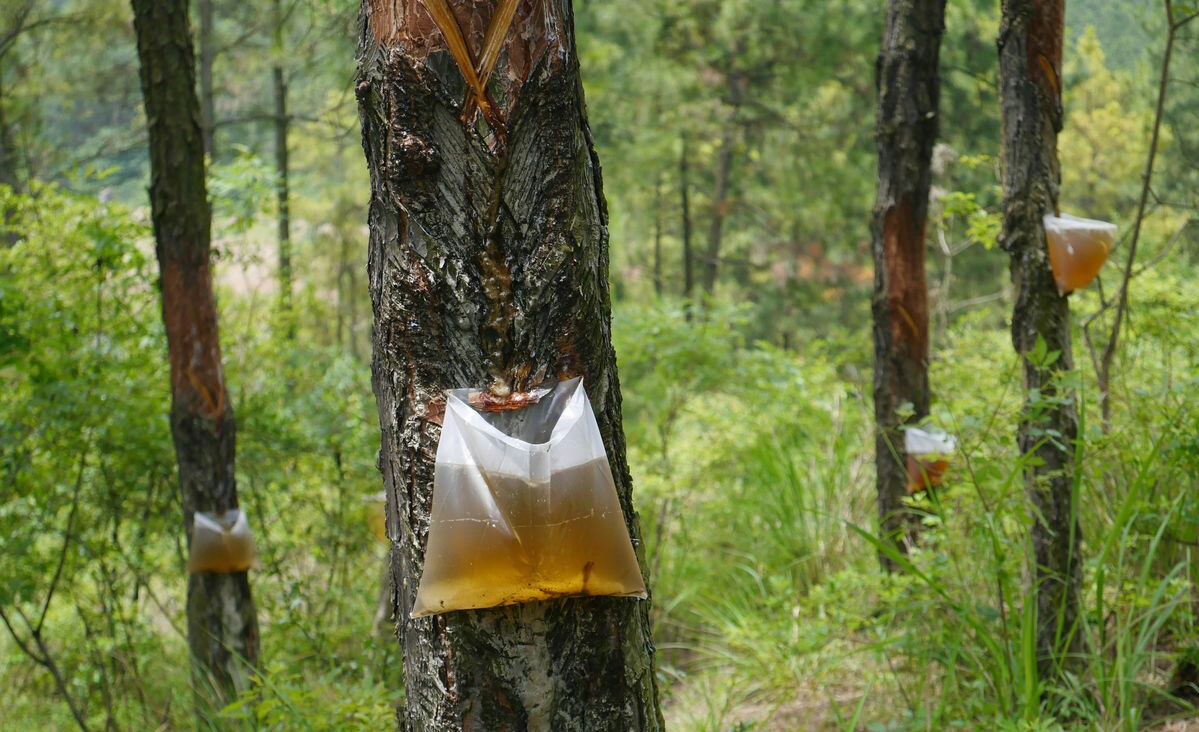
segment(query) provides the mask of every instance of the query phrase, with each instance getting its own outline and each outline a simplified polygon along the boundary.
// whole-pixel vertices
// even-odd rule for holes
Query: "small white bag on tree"
[[[256,562],[255,548],[250,528],[244,512],[238,509],[232,509],[221,513],[195,512],[194,516],[187,571],[191,573],[209,572],[216,573],[229,573],[245,571],[254,567]]]
[[[909,495],[941,485],[949,466],[949,460],[956,447],[956,440],[941,430],[925,430],[909,426],[905,431],[905,452],[907,456],[907,466],[908,478],[907,491]]]
[[[460,389],[449,392],[436,462],[432,509],[423,572],[411,616],[417,617],[462,609],[474,609],[571,596],[613,596],[646,597],[646,589],[620,506],[600,432],[580,377],[540,390],[540,397],[518,404],[483,406],[478,390]]]

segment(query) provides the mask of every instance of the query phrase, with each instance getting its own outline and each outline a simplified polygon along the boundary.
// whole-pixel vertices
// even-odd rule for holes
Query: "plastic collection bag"
[[[1064,214],[1060,216],[1046,215],[1043,219],[1047,237],[1049,258],[1059,293],[1064,295],[1087,286],[1094,280],[1107,258],[1112,246],[1117,227],[1111,223]]]
[[[954,451],[956,444],[954,438],[941,431],[928,431],[910,426],[905,431],[905,450],[907,457],[907,470],[908,476],[907,491],[909,495],[941,485],[949,466],[949,457]]]
[[[188,573],[212,572],[217,573],[228,573],[244,571],[256,566],[256,557],[253,539],[245,514],[240,509],[232,509],[222,513],[195,512],[194,516],[193,529],[187,568]]]
[[[646,597],[646,590],[625,523],[598,426],[580,377],[556,384],[536,402],[503,411],[480,411],[470,405],[481,393],[466,389],[450,391],[436,461],[432,510],[424,568],[411,616],[417,617],[455,610],[490,607],[562,597],[592,595]]]

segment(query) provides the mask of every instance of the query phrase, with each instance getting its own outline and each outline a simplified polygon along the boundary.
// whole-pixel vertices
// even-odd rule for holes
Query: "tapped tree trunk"
[[[931,155],[938,134],[939,50],[944,28],[945,0],[891,0],[888,6],[885,35],[878,59],[876,143],[879,169],[872,224],[875,279],[873,302],[875,359],[874,392],[876,430],[876,478],[881,538],[903,553],[915,538],[920,521],[904,505],[908,480],[902,424],[920,422],[929,412],[928,360],[929,356],[928,310],[924,260],[926,223],[931,176]],[[885,570],[895,570],[895,562],[884,553],[879,557]],[[901,406],[911,404],[912,412],[906,419],[901,416]]]
[[[357,86],[364,149],[371,175],[369,279],[375,320],[373,378],[382,432],[380,463],[387,494],[398,635],[405,651],[405,699],[398,713],[401,729],[411,731],[633,731],[661,729],[647,602],[591,596],[410,619],[429,527],[435,455],[447,388],[492,385],[495,393],[526,391],[546,378],[582,376],[600,425],[630,534],[640,548],[622,427],[620,394],[610,330],[607,215],[596,154],[585,115],[569,0],[551,0],[531,6],[511,0],[483,3],[454,0],[363,0]]]
[[[1079,600],[1081,576],[1080,531],[1073,491],[1077,417],[1073,392],[1062,378],[1073,368],[1068,300],[1058,293],[1047,255],[1043,216],[1057,208],[1060,175],[1056,139],[1062,125],[1061,77],[1065,0],[1003,0],[998,46],[1000,58],[1004,216],[1000,245],[1009,255],[1015,301],[1012,323],[1012,344],[1022,360],[1026,399],[1016,438],[1022,454],[1030,458],[1024,466],[1025,485],[1033,510],[1030,601],[1036,601],[1038,670],[1043,681],[1057,676],[1081,643]]]
[[[177,459],[185,525],[190,540],[195,511],[222,512],[238,506],[234,468],[235,422],[223,376],[210,262],[210,213],[206,190],[204,152],[186,0],[132,0],[149,140],[151,169],[150,200],[160,273],[163,316],[168,344],[172,401],[170,421]],[[210,686],[218,704],[228,703],[249,686],[250,671],[257,665],[259,641],[256,614],[246,571],[231,573],[198,573],[189,575],[187,604],[188,638],[198,692]]]

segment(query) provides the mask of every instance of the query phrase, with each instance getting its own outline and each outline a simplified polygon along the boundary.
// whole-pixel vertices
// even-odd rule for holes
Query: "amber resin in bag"
[[[255,566],[256,556],[251,532],[244,513],[237,508],[221,513],[195,512],[187,572],[192,573],[206,572],[225,573],[244,571]]]
[[[942,484],[950,464],[949,460],[956,447],[955,439],[941,431],[928,431],[913,427],[905,429],[905,451],[907,458],[906,466],[908,475],[907,492],[911,495]]]
[[[1109,222],[1080,218],[1064,214],[1060,216],[1045,216],[1044,220],[1050,263],[1059,293],[1063,295],[1088,286],[1095,278],[1105,262],[1112,246],[1117,227]]]
[[[600,595],[645,597],[645,587],[628,533],[596,421],[579,378],[560,383],[537,403],[506,412],[479,412],[469,405],[470,390],[450,392],[436,466],[432,514],[423,574],[411,616],[415,617],[453,610],[481,608],[570,596]]]

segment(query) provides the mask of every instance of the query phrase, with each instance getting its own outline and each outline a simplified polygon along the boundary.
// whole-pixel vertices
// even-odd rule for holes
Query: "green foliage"
[[[924,514],[924,539],[895,577],[878,573],[873,480],[868,224],[874,172],[872,64],[884,20],[879,2],[613,1],[575,3],[581,65],[611,213],[614,325],[629,451],[654,595],[652,614],[672,730],[1137,730],[1189,709],[1162,696],[1176,659],[1195,657],[1195,545],[1199,538],[1199,298],[1194,289],[1198,163],[1195,22],[1178,37],[1162,144],[1112,385],[1112,424],[1105,432],[1096,413],[1092,343],[1075,330],[1073,386],[1084,396],[1079,507],[1085,545],[1083,653],[1064,684],[1046,688],[1034,677],[1033,606],[1027,601],[1029,505],[1012,437],[1025,397],[1007,329],[1011,285],[1000,237],[995,2],[950,2],[942,54],[941,128],[929,222],[932,420],[960,439],[947,485],[910,503]],[[146,176],[128,6],[115,0],[64,1],[37,7],[37,24],[0,51],[3,118],[19,155],[11,170],[25,196],[0,189],[0,556],[0,610],[13,629],[0,628],[0,718],[34,729],[70,729],[69,698],[92,728],[149,729],[189,727],[191,689],[183,630],[184,547],[168,422],[167,370],[144,189]],[[222,725],[271,730],[363,730],[389,727],[402,689],[400,647],[377,615],[385,553],[363,524],[364,498],[379,491],[377,422],[369,382],[365,246],[367,188],[350,80],[355,8],[326,0],[290,2],[276,48],[272,3],[216,1],[217,144],[209,175],[225,369],[238,422],[238,483],[263,562],[252,575],[266,657],[253,691],[223,713]],[[1155,4],[1070,0],[1060,148],[1063,210],[1118,221],[1124,245],[1141,189],[1164,21]],[[287,339],[275,305],[275,184],[271,66],[279,64],[288,80],[296,340]],[[727,140],[733,155],[716,296],[704,304],[682,302],[681,154],[688,151],[692,246],[703,253],[714,216],[718,154]],[[1126,249],[1117,247],[1098,286],[1070,296],[1077,326],[1109,304]],[[1028,360],[1050,370],[1064,357],[1039,342]],[[653,293],[654,243],[661,248],[662,298]],[[1176,21],[1196,11],[1194,2],[1174,2]],[[55,665],[62,683],[20,647]],[[746,81],[735,104],[731,81]]]

